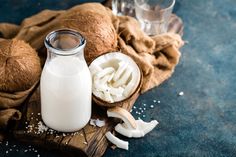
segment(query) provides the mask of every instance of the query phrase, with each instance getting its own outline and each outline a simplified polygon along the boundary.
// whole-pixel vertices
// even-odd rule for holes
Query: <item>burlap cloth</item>
[[[171,76],[174,71],[175,66],[178,64],[181,53],[179,52],[179,48],[184,45],[180,35],[173,33],[169,33],[158,35],[151,37],[147,36],[140,28],[139,24],[133,17],[122,16],[118,17],[113,15],[110,17],[118,35],[118,48],[124,53],[132,57],[139,66],[140,66],[143,73],[143,83],[140,92],[143,93],[152,88],[160,84]],[[9,39],[14,38],[22,39],[29,43],[32,47],[36,49],[41,57],[42,63],[45,59],[46,53],[43,45],[43,41],[47,33],[58,28],[56,24],[58,17],[67,11],[55,11],[45,10],[31,17],[25,19],[20,26],[7,23],[0,23],[0,37]],[[34,86],[25,91],[13,93],[4,93],[0,91],[0,129],[6,128],[6,127],[10,120],[19,120],[21,115],[19,111],[16,109],[27,97],[34,87]],[[94,4],[95,7],[101,4]]]

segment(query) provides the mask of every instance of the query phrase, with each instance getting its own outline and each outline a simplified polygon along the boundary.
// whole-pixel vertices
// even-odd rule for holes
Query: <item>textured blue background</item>
[[[177,0],[175,8],[175,13],[181,17],[185,23],[184,38],[188,43],[182,49],[182,58],[173,76],[161,86],[146,93],[139,98],[135,106],[139,108],[145,103],[147,104],[147,109],[144,113],[146,116],[144,120],[148,121],[152,119],[157,119],[160,123],[153,131],[143,138],[139,139],[127,139],[130,143],[130,150],[126,151],[117,149],[113,150],[109,148],[105,154],[106,157],[111,156],[127,156],[147,157],[172,156],[221,157],[230,157],[236,156],[236,57],[236,0]],[[0,0],[0,21],[19,23],[22,19],[43,9],[65,9],[85,1],[67,0],[40,1],[32,0]],[[10,145],[16,144],[19,148],[21,152],[11,152],[6,156],[16,156],[20,157],[33,156],[37,156],[37,153],[26,153],[22,152],[29,146],[22,146],[14,141],[10,141]],[[55,153],[46,151],[38,149],[41,156],[59,156]],[[1,151],[0,156],[5,156],[5,151],[10,149],[3,143],[0,147]],[[185,92],[184,96],[177,96],[180,91]],[[154,103],[153,100],[160,100],[162,103]],[[152,110],[149,105],[155,105]],[[133,115],[139,117],[133,110]]]

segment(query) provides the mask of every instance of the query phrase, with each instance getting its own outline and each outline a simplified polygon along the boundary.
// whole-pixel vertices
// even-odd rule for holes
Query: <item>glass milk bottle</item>
[[[60,30],[54,31],[47,35],[45,41],[45,45],[47,49],[47,59],[42,72],[40,84],[41,106],[41,110],[42,118],[45,124],[49,127],[55,130],[65,132],[71,132],[76,131],[84,127],[88,122],[91,116],[91,94],[92,84],[90,72],[84,58],[84,50],[86,43],[86,41],[82,35],[76,31],[70,30]]]

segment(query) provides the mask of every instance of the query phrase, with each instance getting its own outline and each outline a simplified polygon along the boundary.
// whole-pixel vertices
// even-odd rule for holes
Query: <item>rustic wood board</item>
[[[114,124],[113,120],[109,120],[106,116],[106,110],[93,104],[93,111],[92,118],[97,118],[102,119],[106,121],[106,125],[100,128],[92,126],[88,124],[82,129],[76,132],[70,133],[65,133],[57,132],[51,129],[47,128],[42,129],[39,125],[42,121],[40,113],[40,96],[39,87],[37,87],[32,95],[29,99],[25,104],[23,108],[23,116],[20,122],[18,123],[14,132],[15,137],[21,141],[26,142],[33,144],[38,145],[51,149],[59,149],[70,154],[78,155],[83,156],[102,156],[106,149],[108,144],[104,136],[105,132],[112,130]],[[125,104],[123,107],[130,110],[135,100],[129,104]],[[137,94],[136,98],[139,96]]]
[[[21,120],[17,124],[14,130],[14,135],[18,140],[39,146],[44,147],[48,149],[53,149],[60,150],[68,154],[67,156],[81,156],[98,157],[103,155],[108,145],[108,143],[105,137],[105,133],[108,131],[111,131],[116,123],[113,119],[107,118],[105,109],[94,104],[93,105],[93,111],[92,118],[97,118],[102,119],[106,121],[106,125],[100,128],[92,126],[88,124],[82,129],[76,132],[72,133],[62,133],[54,131],[48,128],[43,128],[44,131],[41,131],[42,127],[37,128],[41,121],[42,123],[40,112],[40,103],[39,84],[32,94],[24,104],[22,110],[23,116]],[[175,15],[173,15],[170,20],[169,29],[167,29],[171,32],[175,32],[181,35],[183,34],[183,25],[182,20]],[[124,109],[130,110],[139,95],[138,93],[131,102],[122,106]]]

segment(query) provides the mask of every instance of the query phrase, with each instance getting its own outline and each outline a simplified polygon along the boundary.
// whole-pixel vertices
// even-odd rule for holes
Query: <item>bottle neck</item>
[[[61,29],[63,30],[58,30],[54,31],[47,35],[46,39],[45,40],[45,45],[47,49],[48,55],[48,59],[52,59],[56,57],[77,57],[81,60],[84,60],[85,62],[84,55],[84,50],[86,43],[86,41],[82,35],[78,32],[73,30],[67,29]]]

